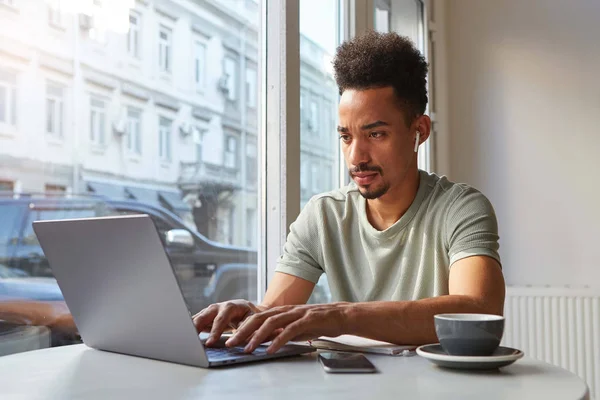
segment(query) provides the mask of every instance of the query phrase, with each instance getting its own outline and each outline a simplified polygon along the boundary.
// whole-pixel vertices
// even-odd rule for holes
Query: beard
[[[390,187],[386,182],[378,187],[372,188],[370,186],[364,187],[359,187],[359,192],[365,199],[370,200],[376,199],[386,194]]]
[[[384,195],[388,191],[390,187],[389,183],[384,182],[377,187],[371,184],[366,186],[358,186],[359,192],[364,198],[369,200],[376,199]],[[371,166],[364,164],[360,164],[355,167],[349,170],[349,174],[352,180],[355,173],[372,171],[370,172],[378,172],[381,177],[383,176],[383,172],[380,166]]]

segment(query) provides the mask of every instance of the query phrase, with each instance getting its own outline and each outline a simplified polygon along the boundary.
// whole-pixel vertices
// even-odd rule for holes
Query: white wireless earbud
[[[420,138],[420,132],[418,131],[416,131],[416,138],[415,142],[414,151],[416,153],[418,149]]]

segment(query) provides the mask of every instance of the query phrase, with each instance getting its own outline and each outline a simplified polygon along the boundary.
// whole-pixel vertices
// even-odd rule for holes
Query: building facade
[[[259,91],[259,5],[256,1],[160,0],[70,2],[35,0],[0,0],[0,190],[34,193],[43,192],[85,193],[137,200],[166,208],[181,216],[210,239],[240,246],[256,247],[258,235],[258,135],[260,110]],[[337,101],[334,82],[325,62],[329,56],[314,43],[301,37],[302,65],[302,204],[312,195],[329,189],[336,182],[337,160],[334,108]],[[75,8],[78,3],[90,4],[84,8]]]

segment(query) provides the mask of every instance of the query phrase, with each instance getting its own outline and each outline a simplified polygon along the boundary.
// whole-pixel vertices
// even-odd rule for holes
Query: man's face
[[[341,97],[339,107],[339,122],[338,133],[340,137],[341,146],[350,175],[358,187],[362,196],[368,199],[376,199],[385,195],[389,190],[400,187],[409,169],[416,168],[416,157],[414,151],[415,136],[413,130],[407,126],[404,115],[394,94],[392,87],[361,90],[345,90]]]

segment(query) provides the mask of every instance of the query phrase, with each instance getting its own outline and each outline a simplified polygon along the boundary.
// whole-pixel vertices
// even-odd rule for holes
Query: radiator
[[[599,400],[600,392],[600,290],[550,287],[508,287],[504,311],[506,319],[502,345],[523,350],[527,356],[559,366],[573,372],[584,380],[589,387],[591,398]]]

